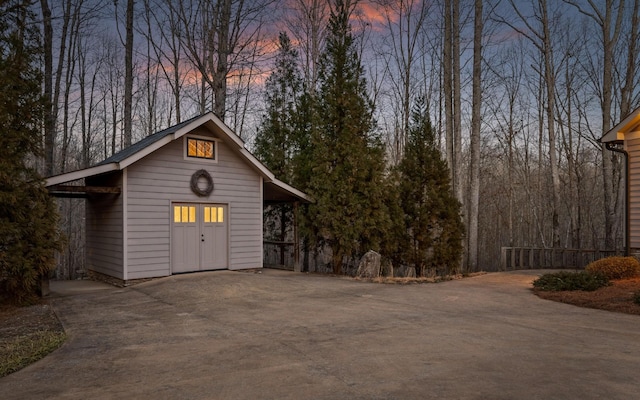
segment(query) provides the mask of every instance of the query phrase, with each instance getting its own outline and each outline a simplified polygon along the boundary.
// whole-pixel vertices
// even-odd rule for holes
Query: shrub
[[[586,271],[599,273],[606,276],[610,280],[631,278],[640,276],[640,262],[634,257],[610,257],[591,262],[585,269]]]
[[[602,274],[584,271],[578,272],[571,272],[563,271],[561,272],[546,274],[535,280],[533,283],[534,288],[545,291],[565,291],[572,290],[593,291],[606,286],[610,285],[609,279]]]

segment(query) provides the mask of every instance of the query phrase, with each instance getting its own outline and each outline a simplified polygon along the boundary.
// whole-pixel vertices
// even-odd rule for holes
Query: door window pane
[[[181,221],[181,207],[179,206],[174,206],[174,222],[176,223],[180,223]]]
[[[210,223],[211,221],[211,210],[210,212],[211,207],[204,207],[204,222],[206,223]]]
[[[196,221],[196,207],[194,206],[190,206],[189,209],[189,220],[187,220],[191,223],[195,223]]]
[[[224,208],[222,207],[217,207],[218,214],[217,217],[217,222],[223,223],[224,221]]]
[[[189,220],[188,211],[188,207],[183,207],[185,206],[181,207],[181,222],[188,222]]]

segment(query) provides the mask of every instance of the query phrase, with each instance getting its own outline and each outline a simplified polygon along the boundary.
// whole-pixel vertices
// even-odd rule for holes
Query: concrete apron
[[[126,288],[105,287],[53,298],[54,307],[70,337],[61,349],[33,365],[0,380],[0,399],[100,399],[123,398],[150,399],[595,399],[632,399],[640,393],[638,370],[640,359],[640,317],[580,308],[539,299],[530,292],[530,282],[540,271],[497,273],[444,283],[400,286],[365,283],[342,278],[267,270],[261,273],[225,271],[174,276]]]

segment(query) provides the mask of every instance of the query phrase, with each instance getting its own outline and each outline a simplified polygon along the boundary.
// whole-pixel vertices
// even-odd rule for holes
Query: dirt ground
[[[629,279],[613,281],[611,286],[605,287],[592,292],[580,291],[563,291],[557,292],[534,290],[535,294],[542,298],[588,308],[592,308],[637,315],[640,315],[640,305],[635,304],[633,300],[634,293],[640,291],[640,278]]]

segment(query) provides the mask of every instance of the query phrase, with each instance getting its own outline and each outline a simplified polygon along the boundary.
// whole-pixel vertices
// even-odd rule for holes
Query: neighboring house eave
[[[625,140],[625,136],[629,133],[636,132],[640,130],[640,107],[627,116],[627,117],[608,132],[599,140],[602,143],[607,143],[616,142],[621,143]]]

